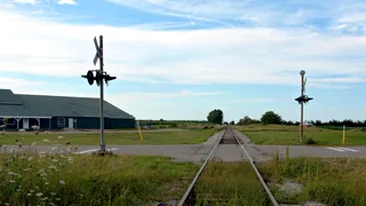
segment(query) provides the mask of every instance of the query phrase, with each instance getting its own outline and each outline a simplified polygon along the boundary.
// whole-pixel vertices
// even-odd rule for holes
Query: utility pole
[[[112,80],[116,79],[116,77],[111,76],[107,74],[107,73],[103,71],[104,64],[103,57],[103,37],[101,34],[99,37],[99,47],[96,37],[94,37],[94,42],[96,50],[96,54],[93,60],[94,65],[96,65],[98,58],[99,60],[100,66],[99,70],[88,70],[87,75],[82,75],[82,77],[87,79],[89,84],[92,85],[96,80],[97,86],[100,86],[100,99],[99,103],[100,123],[100,155],[104,155],[106,151],[105,143],[104,138],[104,105],[103,107],[104,101],[104,85],[103,81],[104,79],[107,86],[108,82]],[[96,72],[96,75],[94,76],[93,72]]]
[[[304,141],[303,140],[303,128],[304,124],[303,119],[304,113],[303,115],[304,108],[304,104],[313,99],[314,98],[311,98],[306,95],[305,96],[305,91],[306,79],[304,77],[306,72],[303,70],[300,71],[301,79],[301,96],[295,99],[299,103],[301,108],[300,109],[300,142]]]

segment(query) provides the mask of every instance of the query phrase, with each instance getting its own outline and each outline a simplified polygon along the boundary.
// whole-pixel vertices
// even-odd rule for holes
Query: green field
[[[147,144],[197,144],[206,141],[210,136],[219,131],[220,130],[215,128],[213,129],[188,129],[184,130],[182,129],[174,131],[173,130],[163,131],[142,131],[143,140],[143,144],[140,140],[138,132],[125,131],[121,131],[110,133],[105,133],[105,143],[111,145]],[[11,144],[15,144],[17,139],[19,141],[24,145],[28,145],[37,142],[37,144],[45,145],[50,143],[55,144],[64,144],[69,142],[73,145],[97,145],[100,141],[100,137],[99,133],[79,133],[71,134],[51,133],[47,134],[43,133],[35,134],[30,132],[26,134],[20,133],[6,133],[2,135],[0,133],[0,144],[4,145]]]
[[[315,145],[342,145],[342,130],[336,129],[329,129],[313,127],[304,127],[304,143],[300,143],[299,138],[300,134],[299,130],[299,126],[272,125],[271,125],[251,125],[247,126],[237,126],[236,128],[244,134],[248,136],[255,144],[280,145],[286,145],[311,144],[308,141],[310,137]],[[366,128],[353,128],[346,131],[346,140],[345,145],[366,145]]]
[[[0,205],[74,205],[87,206],[108,205],[113,206],[136,205],[154,205],[158,202],[167,202],[178,201],[182,196],[199,168],[197,164],[172,162],[170,158],[141,156],[122,156],[116,155],[101,157],[90,155],[47,155],[43,154],[29,155],[16,153],[0,155]],[[297,159],[273,160],[259,165],[259,169],[269,184],[278,202],[292,204],[313,200],[329,205],[342,205],[346,206],[365,205],[366,201],[366,160],[356,159],[331,158],[327,159],[313,159],[295,158]],[[205,203],[206,195],[216,199],[217,195],[229,201],[229,205],[270,205],[268,198],[250,167],[249,163],[232,163],[210,162],[207,169],[203,172],[195,189],[197,193],[198,203]],[[297,194],[282,193],[279,186],[288,180],[293,180],[302,185],[303,189]],[[211,201],[208,205],[220,205],[220,203]],[[286,189],[292,191],[291,187]]]

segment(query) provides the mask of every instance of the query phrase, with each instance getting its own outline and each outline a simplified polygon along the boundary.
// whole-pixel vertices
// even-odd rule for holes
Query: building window
[[[65,126],[65,118],[58,118],[57,120],[57,124],[59,128],[64,128]]]
[[[8,126],[12,125],[16,125],[16,122],[14,118],[8,118],[7,126],[8,124]],[[0,119],[0,125],[4,124],[3,123],[4,118]]]

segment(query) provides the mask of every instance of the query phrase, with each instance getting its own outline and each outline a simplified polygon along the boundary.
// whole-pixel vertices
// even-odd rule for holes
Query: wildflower
[[[58,136],[57,139],[63,139],[65,137],[61,136]]]
[[[32,193],[36,191],[32,189],[28,191]]]
[[[44,194],[40,192],[35,194],[37,195],[36,196],[40,197],[41,196]]]
[[[9,180],[10,183],[15,183],[15,181],[13,180]]]
[[[32,193],[27,193],[27,196],[32,196]]]
[[[49,198],[45,197],[41,199],[44,201],[48,199]]]
[[[43,169],[41,169],[36,173],[44,173],[45,171],[45,169],[41,168]]]
[[[32,142],[32,144],[30,145],[34,146],[38,143],[36,142]]]
[[[27,168],[23,170],[26,172],[30,170],[30,169],[31,168]]]
[[[62,180],[58,181],[61,182],[59,183],[64,185],[66,183]]]
[[[50,140],[46,139],[44,139],[43,142],[50,142]]]
[[[8,172],[9,175],[20,175],[14,172]]]
[[[54,159],[52,159],[52,162],[58,162],[60,160]]]
[[[29,156],[28,161],[30,161],[34,158],[32,157],[30,157]]]
[[[52,206],[56,205],[54,203],[50,202],[48,203]]]
[[[16,190],[16,192],[21,192],[23,190],[19,188],[19,189]]]
[[[62,199],[58,198],[55,198],[56,201],[60,201]]]
[[[25,159],[27,157],[23,156],[21,157],[19,158],[21,159]]]
[[[55,192],[51,192],[51,195],[55,196],[57,194]]]
[[[49,169],[56,169],[56,166],[49,166]]]
[[[3,203],[7,206],[9,206],[9,203]]]
[[[49,185],[49,183],[47,182],[44,183],[47,185]]]

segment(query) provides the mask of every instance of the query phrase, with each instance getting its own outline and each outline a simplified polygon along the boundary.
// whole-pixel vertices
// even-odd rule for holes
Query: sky
[[[89,70],[98,69],[99,62],[94,66],[93,61],[96,52],[93,39],[103,34],[104,46],[104,71],[118,78],[105,87],[105,100],[140,119],[195,120],[206,120],[209,112],[214,109],[222,109],[226,121],[237,121],[245,115],[258,119],[267,111],[274,111],[286,120],[297,121],[300,115],[300,106],[294,99],[301,95],[300,70],[306,70],[306,94],[314,99],[305,105],[305,120],[325,120],[342,119],[365,120],[366,85],[366,2],[361,0],[285,0],[281,1],[261,0],[0,0],[1,49],[0,54],[0,88],[11,89],[13,93],[93,97],[99,97],[99,89],[95,84],[91,86],[81,76]]]

